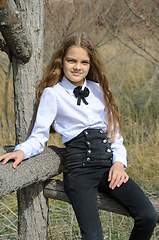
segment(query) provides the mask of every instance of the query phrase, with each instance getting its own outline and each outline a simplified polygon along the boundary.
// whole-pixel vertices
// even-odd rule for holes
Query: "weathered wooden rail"
[[[54,146],[46,147],[43,153],[39,155],[23,161],[16,169],[12,169],[12,162],[10,162],[5,165],[0,165],[0,198],[14,191],[22,189],[29,186],[34,183],[45,182],[45,184],[43,192],[45,197],[59,200],[69,202],[69,201],[64,191],[62,181],[58,180],[50,179],[51,178],[58,175],[62,171],[64,167],[65,155],[65,148],[58,148]],[[129,214],[126,210],[110,197],[102,193],[98,193],[98,205],[100,209],[111,212],[117,213],[122,215],[129,216]],[[155,208],[158,214],[158,224],[159,222],[159,201],[150,199]],[[6,151],[10,151],[14,148],[10,147],[0,147],[0,154]]]

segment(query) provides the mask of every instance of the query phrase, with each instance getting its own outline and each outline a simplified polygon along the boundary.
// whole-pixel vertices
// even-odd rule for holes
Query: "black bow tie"
[[[81,91],[82,87],[83,86],[79,86],[77,87],[73,90],[73,92],[74,94],[77,99],[77,105],[80,105],[81,101],[81,98],[83,100],[84,104],[88,105],[87,104],[89,103],[85,100],[85,96],[86,98],[89,94],[89,90],[86,86],[83,91],[82,89]]]

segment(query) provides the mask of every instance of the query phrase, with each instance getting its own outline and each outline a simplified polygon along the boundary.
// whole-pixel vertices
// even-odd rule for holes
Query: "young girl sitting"
[[[59,48],[54,54],[41,83],[39,95],[40,100],[34,127],[30,136],[25,142],[16,146],[14,152],[3,155],[0,158],[3,164],[7,163],[10,159],[14,159],[13,167],[15,168],[22,160],[43,152],[45,144],[49,137],[50,126],[62,136],[62,142],[66,147],[66,164],[64,172],[64,188],[69,198],[75,212],[81,232],[82,240],[104,240],[98,212],[97,199],[97,192],[101,191],[108,194],[124,207],[134,219],[135,223],[129,239],[132,240],[146,240],[150,239],[157,221],[157,215],[155,210],[149,200],[141,189],[133,180],[129,178],[125,170],[127,166],[126,157],[126,150],[123,144],[123,139],[121,135],[121,121],[117,106],[110,90],[108,81],[104,73],[104,68],[100,60],[97,52],[90,38],[84,33],[72,33],[66,37]]]

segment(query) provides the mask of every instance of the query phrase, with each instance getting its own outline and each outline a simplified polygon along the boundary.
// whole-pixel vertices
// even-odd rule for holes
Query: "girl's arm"
[[[112,190],[113,189],[116,187],[120,187],[122,183],[126,183],[128,181],[129,177],[125,171],[125,170],[127,166],[127,162],[126,158],[127,152],[126,154],[126,149],[123,144],[123,140],[122,135],[120,138],[118,134],[115,140],[111,145],[111,148],[113,152],[113,164],[109,172],[108,181],[110,182],[109,186]]]
[[[117,162],[115,161],[121,162],[124,166],[125,170],[127,167],[127,152],[125,146],[123,144],[123,137],[118,135],[120,134],[118,132],[116,138],[112,144],[111,142],[111,148],[113,152],[113,163]]]
[[[55,95],[53,93],[52,88],[46,88],[43,92],[39,105],[35,122],[34,127],[31,134],[28,139],[24,142],[16,146],[13,153],[3,154],[5,155],[0,156],[0,161],[5,160],[1,163],[4,164],[10,160],[10,159],[14,159],[15,161],[13,164],[14,169],[23,159],[29,158],[42,152],[44,149],[46,141],[49,139],[49,133],[50,127],[56,116],[57,112],[57,107]]]

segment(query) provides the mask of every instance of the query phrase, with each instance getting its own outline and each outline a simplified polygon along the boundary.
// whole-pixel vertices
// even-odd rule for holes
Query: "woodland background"
[[[115,97],[123,122],[123,131],[124,143],[128,152],[128,167],[127,171],[130,177],[134,179],[143,189],[149,197],[159,199],[159,132],[159,44],[159,0],[98,0],[45,0],[45,21],[44,25],[45,29],[44,50],[44,70],[49,62],[53,52],[57,49],[60,43],[67,33],[77,30],[88,32],[93,39],[97,47],[105,66],[105,71],[110,83],[111,89]],[[0,52],[0,145],[15,145],[14,112],[12,69],[11,64],[5,53]],[[50,200],[50,214],[49,239],[79,239],[80,234],[74,214],[70,205],[66,203]],[[17,216],[16,193],[13,193],[0,200],[0,239],[18,239],[17,230]],[[100,213],[105,239],[115,239],[127,240],[133,224],[132,219],[114,214],[100,211]],[[60,136],[57,134],[50,136],[48,144],[60,146]],[[159,239],[159,229],[157,225],[152,239]]]

